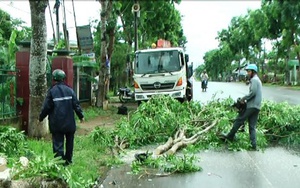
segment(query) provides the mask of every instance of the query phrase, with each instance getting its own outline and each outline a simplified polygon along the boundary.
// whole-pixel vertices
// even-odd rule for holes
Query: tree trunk
[[[163,153],[171,148],[173,144],[173,138],[171,137],[169,137],[168,141],[164,144],[159,146],[154,150],[154,154],[157,155],[161,155],[159,154]]]
[[[192,136],[188,138],[186,138],[185,133],[185,129],[181,129],[176,132],[173,140],[171,136],[166,143],[157,147],[154,151],[153,154],[157,156],[158,156],[164,153],[168,155],[172,155],[176,153],[178,149],[179,149],[188,145],[193,144],[198,141],[203,133],[206,133],[217,124],[218,121],[216,119],[215,121],[207,123],[206,123],[202,126],[206,128],[204,129],[199,131],[195,134]]]
[[[29,78],[29,87],[30,91],[29,98],[29,114],[28,135],[31,137],[36,137],[40,138],[46,135],[48,131],[48,124],[47,120],[46,120],[39,124],[38,119],[39,115],[47,90],[46,70],[47,52],[47,32],[45,12],[47,5],[48,1],[34,1],[30,0],[31,17],[32,29],[32,35],[30,53]]]
[[[103,102],[105,101],[105,89],[106,91],[105,84],[106,76],[107,72],[105,64],[106,58],[106,43],[107,45],[106,36],[106,29],[107,13],[106,15],[107,3],[109,3],[105,0],[100,0],[101,8],[101,23],[100,21],[101,27],[101,47],[100,60],[99,82],[99,87],[98,85],[99,90],[97,98],[97,102],[96,106],[99,107],[103,106]]]
[[[107,51],[107,37],[106,35],[107,31],[106,24],[111,14],[113,1],[111,0],[100,0],[101,8],[101,48],[100,61],[99,86],[99,90],[97,98],[97,106],[99,107],[103,107],[103,102],[106,101],[106,97],[108,93],[109,79],[109,66],[111,66],[106,63],[108,59],[109,63],[110,61],[110,57]]]

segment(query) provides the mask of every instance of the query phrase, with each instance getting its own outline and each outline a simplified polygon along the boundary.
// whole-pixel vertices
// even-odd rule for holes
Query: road
[[[167,176],[165,177],[137,176],[130,174],[130,166],[126,165],[117,168],[113,168],[108,174],[102,185],[104,187],[137,188],[141,187],[146,188],[195,188],[197,187],[212,188],[296,188],[300,187],[300,154],[281,147],[270,147],[263,151],[241,151],[237,152],[227,151],[218,152],[212,151],[203,151],[196,155],[200,158],[199,165],[203,170],[199,172]],[[202,92],[200,86],[200,82],[194,82],[194,100],[205,103],[213,98],[226,98],[230,97],[235,99],[248,93],[248,88],[245,84],[239,83],[210,82],[208,86],[207,92]],[[292,105],[300,105],[299,91],[290,90],[286,88],[268,87],[263,87],[263,100],[272,100],[278,102],[286,101]],[[133,160],[135,151],[127,155]]]
[[[195,82],[193,83],[194,87],[193,94],[194,99],[192,100],[198,101],[202,103],[205,103],[213,98],[213,97],[218,98],[226,98],[230,97],[234,99],[234,100],[247,94],[249,90],[249,86],[243,83],[231,82],[209,82],[207,92],[202,92],[201,87],[201,83],[199,82]],[[292,105],[300,105],[300,91],[293,90],[286,87],[263,86],[263,99],[278,102],[287,102]]]

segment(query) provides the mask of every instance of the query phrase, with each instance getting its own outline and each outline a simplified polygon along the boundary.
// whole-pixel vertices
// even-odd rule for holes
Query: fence
[[[17,71],[15,70],[0,69],[0,120],[4,120],[11,119],[17,117],[18,113],[17,112],[17,105],[22,105],[23,101],[23,99],[21,98],[17,98],[16,92],[17,90],[16,85],[17,87],[16,81]],[[93,68],[91,67],[81,67],[80,70],[80,74],[75,73],[74,77],[74,81],[76,81],[78,76],[79,78],[79,101],[82,102],[90,101],[91,99],[91,76]],[[48,87],[51,87],[52,83],[52,79],[51,70],[47,75],[47,79]],[[76,91],[77,87],[74,87],[75,92]]]
[[[16,97],[16,72],[17,71],[13,70],[0,69],[0,120],[5,119],[16,117],[16,105],[17,100]]]

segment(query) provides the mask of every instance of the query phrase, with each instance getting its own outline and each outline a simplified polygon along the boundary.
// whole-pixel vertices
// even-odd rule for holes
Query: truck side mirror
[[[191,64],[189,67],[188,65],[188,70],[187,75],[189,79],[193,74],[193,66]]]
[[[187,54],[185,54],[185,61],[186,63],[189,62],[189,55]]]

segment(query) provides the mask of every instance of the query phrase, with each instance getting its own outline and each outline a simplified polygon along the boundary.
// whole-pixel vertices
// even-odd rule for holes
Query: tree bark
[[[107,59],[110,63],[110,57],[107,51],[107,42],[108,44],[106,32],[107,34],[107,29],[106,27],[107,21],[110,17],[112,9],[112,5],[113,1],[111,0],[100,0],[101,8],[101,47],[100,62],[99,85],[99,89],[97,97],[97,102],[96,106],[99,107],[103,107],[103,102],[106,101],[106,97],[108,93],[109,75],[109,67],[106,63]]]
[[[39,115],[47,90],[46,70],[47,54],[47,32],[45,11],[47,6],[48,1],[37,1],[29,0],[31,13],[32,33],[31,46],[30,50],[29,81],[29,87],[30,91],[29,98],[29,114],[28,135],[31,137],[41,137],[45,136],[48,132],[48,124],[47,120],[46,120],[39,124],[38,119]]]
[[[107,16],[106,12],[107,6],[107,0],[100,0],[101,8],[101,23],[100,21],[101,27],[101,47],[100,60],[99,82],[99,87],[98,85],[99,90],[97,98],[97,102],[96,106],[99,107],[103,107],[103,103],[105,99],[105,84],[106,76],[107,72],[105,64],[107,51],[106,50],[106,46],[107,42],[106,37],[106,26]]]
[[[168,141],[163,145],[158,146],[154,151],[154,153],[153,151],[154,155],[161,155],[159,154],[163,153],[171,148],[173,144],[173,138],[171,137],[169,137]]]
[[[175,134],[173,139],[170,137],[167,142],[163,145],[158,146],[154,151],[153,154],[156,155],[160,155],[164,153],[165,153],[168,155],[172,155],[176,153],[178,149],[179,149],[188,145],[193,144],[199,140],[202,134],[207,132],[216,125],[218,121],[212,121],[214,122],[204,124],[205,128],[192,136],[188,138],[186,138],[185,134],[185,130],[183,129],[178,130]]]

